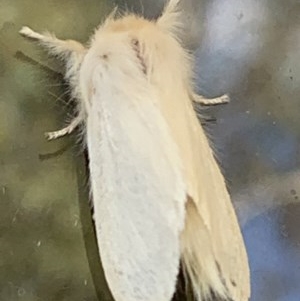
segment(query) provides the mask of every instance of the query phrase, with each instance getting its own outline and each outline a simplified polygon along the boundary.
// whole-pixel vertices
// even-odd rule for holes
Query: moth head
[[[96,31],[91,43],[92,47],[97,47],[98,53],[108,53],[107,60],[110,64],[117,61],[119,66],[125,66],[125,62],[134,56],[141,72],[147,77],[152,79],[157,83],[161,83],[161,86],[168,86],[167,81],[176,83],[176,77],[182,79],[186,77],[190,66],[189,57],[181,44],[179,37],[179,31],[181,27],[181,15],[179,5],[180,0],[170,0],[165,7],[160,17],[155,20],[149,20],[134,14],[126,14],[122,16],[118,16],[114,11]]]

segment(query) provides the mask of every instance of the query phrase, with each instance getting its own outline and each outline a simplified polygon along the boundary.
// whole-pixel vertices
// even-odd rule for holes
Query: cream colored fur
[[[50,34],[39,34],[24,26],[20,33],[41,43],[50,53],[63,59],[67,66],[66,76],[73,90],[73,97],[78,101],[78,115],[67,128],[47,134],[50,140],[72,132],[81,122],[86,126],[87,144],[90,157],[91,185],[95,208],[96,230],[105,272],[108,282],[116,301],[170,301],[175,290],[180,259],[187,278],[191,283],[198,301],[209,300],[214,295],[226,300],[245,301],[249,299],[250,293],[249,269],[245,247],[234,210],[224,180],[204,132],[198,121],[192,105],[193,100],[205,105],[228,102],[227,96],[210,100],[196,94],[193,87],[192,59],[180,44],[179,32],[183,15],[178,6],[179,0],[170,0],[158,21],[149,21],[131,14],[117,18],[114,13],[96,30],[87,47],[71,40],[63,41]]]

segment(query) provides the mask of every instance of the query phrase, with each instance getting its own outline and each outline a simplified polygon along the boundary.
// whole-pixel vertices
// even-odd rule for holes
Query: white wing
[[[184,207],[186,192],[182,180],[177,148],[170,137],[165,123],[153,101],[155,97],[145,79],[130,78],[128,74],[139,74],[140,70],[131,70],[131,73],[126,73],[126,61],[130,55],[125,53],[122,67],[118,66],[98,64],[93,74],[92,83],[93,94],[87,120],[87,138],[90,161],[91,182],[95,213],[96,230],[104,271],[114,298],[119,301],[135,301],[139,300],[163,301],[170,300],[174,292],[179,267],[180,249],[179,237],[184,225]]]

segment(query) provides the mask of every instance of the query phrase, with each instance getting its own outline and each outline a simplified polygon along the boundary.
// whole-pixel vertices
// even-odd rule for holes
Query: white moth
[[[250,291],[249,268],[244,244],[237,220],[224,180],[204,132],[193,109],[192,100],[207,104],[226,102],[226,97],[209,100],[195,94],[192,85],[192,61],[181,45],[177,36],[180,17],[177,0],[170,0],[163,13],[155,22],[133,15],[117,17],[113,13],[96,30],[87,47],[73,40],[59,40],[54,35],[37,33],[24,26],[19,33],[37,41],[53,55],[61,57],[67,64],[66,78],[70,83],[79,108],[77,117],[64,129],[47,134],[50,140],[72,132],[80,123],[84,124],[90,163],[91,187],[94,205],[96,233],[105,274],[112,293],[116,301],[170,301],[174,293],[181,261],[186,276],[190,281],[198,301],[208,300],[213,296],[235,301],[249,300]]]

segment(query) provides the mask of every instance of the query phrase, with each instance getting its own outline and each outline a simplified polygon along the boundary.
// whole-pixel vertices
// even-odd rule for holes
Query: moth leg
[[[25,25],[19,32],[22,35],[26,37],[37,41],[43,46],[48,49],[48,50],[51,54],[59,56],[63,56],[72,54],[76,54],[81,55],[85,50],[84,46],[80,43],[76,41],[72,40],[61,40],[57,38],[56,38],[54,34],[47,33],[41,34],[34,31]]]
[[[197,94],[193,93],[192,95],[192,99],[193,101],[202,105],[208,106],[212,105],[216,105],[229,103],[230,100],[228,95],[226,94],[223,95],[219,97],[209,99]]]
[[[76,127],[78,127],[81,122],[83,121],[83,117],[80,115],[79,115],[73,119],[69,125],[61,129],[56,131],[50,132],[45,133],[45,138],[46,136],[47,140],[53,140],[64,136],[72,133]]]
[[[85,53],[85,49],[83,45],[77,41],[71,40],[61,40],[55,37],[55,35],[48,33],[41,34],[32,30],[29,27],[25,26],[18,32],[22,35],[26,37],[37,41],[49,51],[49,53],[55,56],[58,56],[68,61],[68,66],[65,78],[71,83],[69,84],[73,85],[72,79],[74,75],[76,75],[77,70]],[[82,122],[84,118],[84,114],[80,113],[73,119],[69,125],[59,130],[51,132],[45,133],[46,138],[49,140],[53,140],[66,135],[72,133],[75,128]]]

